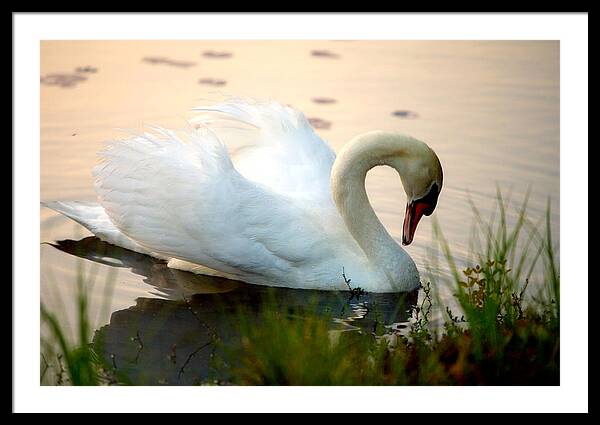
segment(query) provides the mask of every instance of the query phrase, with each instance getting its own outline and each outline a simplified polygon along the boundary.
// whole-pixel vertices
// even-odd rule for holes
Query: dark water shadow
[[[328,50],[313,50],[310,52],[312,57],[327,58],[336,59],[340,58],[340,55],[336,53],[332,52]]]
[[[90,74],[96,73],[98,72],[98,68],[92,66],[86,65],[88,66],[81,66],[76,68],[75,71],[75,72],[80,73],[92,73]]]
[[[40,77],[40,83],[45,85],[56,86],[63,88],[72,88],[81,83],[87,81],[88,77],[84,74],[96,74],[99,68],[87,65],[75,68],[74,73],[58,72],[60,73],[50,73]]]
[[[316,97],[311,99],[314,103],[321,104],[332,104],[337,103],[337,100],[333,98],[323,97]]]
[[[221,51],[207,50],[202,53],[202,56],[206,58],[221,59],[228,59],[232,57],[234,55],[230,52],[226,51]]]
[[[415,119],[419,117],[419,116],[416,112],[408,110],[397,110],[393,112],[392,111],[392,115],[399,118],[408,119]]]
[[[203,85],[220,86],[225,86],[227,83],[227,81],[223,79],[213,78],[199,78],[198,83]]]
[[[50,73],[40,78],[40,83],[44,85],[53,86],[57,86],[63,88],[71,88],[87,80],[87,77],[83,75],[77,73],[73,74],[69,73]]]
[[[325,130],[331,128],[332,124],[331,122],[324,119],[319,118],[315,117],[309,117],[307,119],[311,126],[316,129],[321,129]]]
[[[186,68],[196,66],[196,62],[170,59],[166,57],[157,57],[151,56],[153,57],[143,57],[142,61],[153,65],[162,64],[177,67]]]
[[[113,364],[136,385],[191,385],[212,380],[227,381],[226,370],[215,365],[215,359],[222,358],[223,350],[232,350],[241,343],[238,322],[257,315],[266,306],[300,317],[304,314],[322,313],[332,317],[331,331],[350,332],[373,332],[377,326],[406,327],[418,297],[418,292],[394,294],[367,293],[351,300],[349,291],[317,291],[256,286],[221,278],[193,274],[168,268],[165,262],[106,243],[95,237],[88,237],[78,241],[62,240],[51,245],[64,252],[106,265],[129,268],[133,273],[143,276],[146,283],[153,286],[160,298],[137,298],[133,306],[111,313],[110,323],[95,331],[93,343],[97,351],[109,364]]]

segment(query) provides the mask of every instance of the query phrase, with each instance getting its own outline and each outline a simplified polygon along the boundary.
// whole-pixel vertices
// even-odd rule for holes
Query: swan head
[[[398,142],[405,148],[400,151],[398,156],[390,161],[392,166],[399,172],[407,198],[406,210],[403,225],[402,245],[408,245],[412,242],[419,222],[423,216],[430,216],[435,210],[443,184],[443,173],[440,161],[435,152],[426,144],[416,139],[401,135],[396,135]]]
[[[403,232],[402,245],[408,245],[412,242],[419,222],[423,216],[429,216],[434,212],[443,183],[443,173],[440,161],[435,152],[425,143],[414,138],[399,133],[378,131],[374,131],[362,136],[363,141],[371,142],[370,157],[378,164],[391,166],[398,171],[407,197],[406,211],[403,224]]]
[[[356,220],[363,206],[358,200],[356,186],[360,180],[364,184],[367,172],[374,167],[384,165],[394,168],[399,174],[407,199],[406,213],[404,219],[402,245],[409,245],[413,240],[417,226],[422,217],[431,215],[436,207],[443,183],[443,173],[440,161],[436,154],[426,143],[400,133],[376,130],[356,136],[341,149],[333,167],[331,177],[332,193],[339,210],[355,239],[363,241],[362,247],[368,245],[370,240],[369,232],[373,231],[373,226],[367,226],[372,220]]]

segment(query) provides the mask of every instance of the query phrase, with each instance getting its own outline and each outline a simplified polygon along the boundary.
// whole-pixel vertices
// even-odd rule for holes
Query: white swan
[[[356,285],[367,291],[380,292],[408,291],[418,287],[420,280],[415,263],[403,248],[396,243],[379,221],[368,200],[364,183],[368,170],[379,165],[387,165],[397,169],[408,199],[403,229],[403,245],[411,243],[420,217],[433,213],[442,185],[442,170],[437,155],[424,143],[401,134],[374,131],[356,137],[344,146],[337,158],[331,148],[315,133],[301,112],[275,102],[230,100],[210,108],[195,108],[200,113],[191,121],[199,127],[177,132],[156,127],[155,134],[146,133],[113,143],[100,153],[102,161],[94,170],[99,204],[76,202],[49,202],[45,205],[77,221],[103,240],[132,250],[168,260],[171,267],[262,285],[325,290],[348,290],[342,271]],[[228,141],[244,141],[245,145],[231,155],[215,131],[217,120],[229,120]]]

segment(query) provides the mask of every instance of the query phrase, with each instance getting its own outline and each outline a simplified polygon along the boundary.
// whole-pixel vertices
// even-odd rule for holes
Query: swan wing
[[[268,187],[275,192],[310,201],[325,202],[333,208],[330,186],[330,176],[335,157],[333,149],[317,135],[303,114],[294,108],[272,101],[261,101],[235,98],[214,106],[193,108],[197,115],[192,119],[192,123],[219,131],[219,127],[214,124],[219,121],[230,123],[222,137],[230,149],[231,156],[237,170],[248,179]],[[236,133],[235,128],[241,130]]]
[[[95,185],[99,200],[111,221],[119,231],[147,250],[165,256],[203,265],[249,282],[267,284],[265,276],[287,276],[295,270],[321,255],[318,235],[322,236],[329,216],[335,222],[331,208],[323,205],[308,209],[305,199],[278,192],[266,185],[248,179],[236,170],[223,142],[209,128],[176,133],[156,126],[155,133],[146,133],[113,143],[100,153],[102,160],[94,169]]]

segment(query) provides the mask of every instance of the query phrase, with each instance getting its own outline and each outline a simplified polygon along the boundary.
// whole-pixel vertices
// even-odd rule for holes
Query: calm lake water
[[[293,105],[305,113],[319,133],[337,151],[356,134],[378,129],[404,132],[426,142],[437,152],[444,170],[444,187],[435,214],[459,264],[468,264],[473,215],[469,198],[487,218],[495,207],[497,186],[518,204],[530,187],[529,216],[535,221],[543,218],[549,197],[552,203],[552,228],[557,241],[559,232],[559,42],[281,41],[47,41],[41,43],[41,200],[95,200],[91,170],[96,162],[96,153],[108,141],[125,137],[117,128],[141,130],[145,123],[182,128],[191,107],[230,95],[270,98]],[[86,229],[44,207],[41,212],[41,300],[74,327],[78,263],[86,270],[96,337],[103,339],[107,354],[112,353],[140,383],[190,384],[209,376],[210,350],[199,351],[185,367],[198,373],[180,373],[185,360],[206,338],[209,329],[227,340],[237,305],[259,305],[266,295],[263,288],[171,270],[162,263],[141,255],[119,251],[94,239]],[[401,330],[408,323],[411,307],[423,293],[408,296],[371,294],[350,302],[344,293],[312,293],[339,318],[331,326],[339,330],[368,329],[373,325],[368,306],[376,304],[383,310],[385,323]],[[372,205],[386,228],[400,244],[405,196],[395,171],[380,166],[369,173],[366,184]],[[424,275],[445,278],[449,273],[433,238],[431,216],[420,223],[414,242],[407,249]],[[310,296],[309,291],[277,290],[277,301],[290,306],[302,305]],[[444,303],[453,305],[451,290],[440,283],[436,289]],[[175,362],[168,356],[174,344],[180,350]],[[145,346],[141,352],[135,339],[138,333]]]

